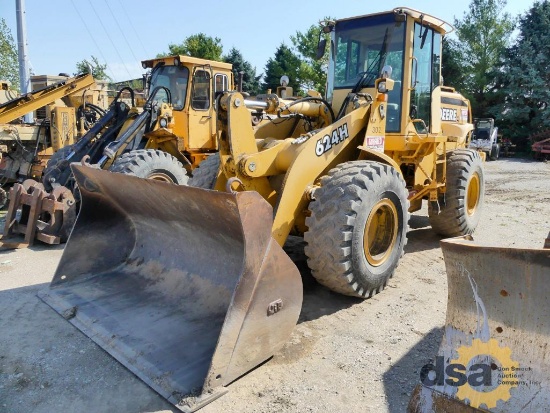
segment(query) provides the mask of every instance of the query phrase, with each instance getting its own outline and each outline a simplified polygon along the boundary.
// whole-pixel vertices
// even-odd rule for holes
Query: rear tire
[[[496,145],[493,145],[490,153],[490,158],[493,162],[494,161],[498,160],[500,152],[500,147],[498,144],[494,144]]]
[[[309,205],[311,216],[306,218],[307,231],[304,236],[306,242],[305,251],[312,274],[319,283],[338,293],[357,297],[368,298],[382,290],[393,273],[404,251],[409,216],[407,194],[404,181],[398,171],[391,166],[371,161],[353,161],[344,163],[331,170],[321,180],[321,187],[314,192],[314,199]]]
[[[146,149],[148,150],[133,150],[118,157],[110,168],[111,172],[121,173],[147,179],[152,179],[171,183],[179,185],[187,185],[189,178],[186,171],[181,163],[173,156],[165,152],[158,150]]]
[[[473,150],[460,149],[452,152],[447,156],[447,174],[446,205],[441,207],[440,213],[436,214],[430,205],[428,209],[429,219],[433,229],[436,233],[448,237],[462,236],[473,233],[479,222],[484,196],[484,181],[482,160],[478,152]]]
[[[217,153],[209,156],[201,162],[197,168],[193,171],[193,175],[189,181],[189,186],[191,186],[206,189],[213,189],[215,185],[217,177],[220,164],[220,158],[219,153]]]

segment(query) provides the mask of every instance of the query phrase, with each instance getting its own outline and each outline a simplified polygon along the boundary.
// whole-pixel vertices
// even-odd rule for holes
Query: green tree
[[[85,59],[77,63],[76,66],[77,71],[76,71],[75,75],[79,74],[90,73],[90,70],[94,79],[101,80],[111,80],[110,76],[106,74],[107,64],[101,64],[98,59],[92,55],[90,60]]]
[[[7,80],[11,83],[11,87],[15,90],[19,91],[18,53],[15,42],[8,27],[4,19],[0,17],[0,80]]]
[[[300,73],[300,78],[304,80],[302,86],[303,88],[316,90],[324,96],[326,87],[329,51],[329,47],[325,48],[325,53],[321,59],[317,60],[317,48],[320,38],[320,33],[321,29],[319,25],[312,25],[304,32],[296,32],[296,36],[290,36],[294,46],[301,58]],[[327,45],[329,45],[330,36],[326,34],[321,35],[327,40]],[[333,20],[331,17],[327,17],[323,20]]]
[[[463,70],[465,74],[465,93],[473,103],[473,114],[478,117],[487,116],[487,106],[490,99],[487,95],[495,86],[494,81],[501,59],[507,48],[515,25],[514,19],[507,13],[503,11],[506,5],[506,0],[472,0],[467,11],[461,20],[455,19],[455,23],[461,57],[464,66]]]
[[[167,53],[160,54],[156,57],[162,57],[176,55],[183,55],[217,61],[223,61],[222,57],[223,47],[221,43],[221,39],[217,37],[213,38],[202,33],[196,34],[188,37],[180,44],[168,44],[169,52]]]
[[[535,2],[531,9],[519,19],[519,34],[513,46],[509,48],[503,72],[499,78],[502,80],[502,86],[499,90],[502,101],[494,105],[491,109],[496,118],[503,126],[503,133],[512,138],[525,138],[532,134],[550,127],[550,118],[548,114],[550,107],[550,4],[548,0]]]
[[[265,72],[264,81],[262,86],[264,90],[271,89],[274,93],[279,85],[280,87],[280,80],[283,75],[288,76],[290,81],[289,84],[293,89],[295,95],[303,95],[302,87],[305,82],[302,77],[303,73],[301,69],[301,60],[297,55],[293,53],[291,49],[283,43],[276,50],[274,58],[269,59],[265,67]]]
[[[459,91],[464,91],[465,87],[465,75],[463,62],[459,44],[455,39],[444,37],[442,44],[442,76],[444,81],[444,85],[453,87]]]
[[[253,95],[261,93],[260,79],[262,75],[256,76],[256,69],[247,61],[243,57],[239,50],[233,47],[223,59],[224,61],[233,65],[232,71],[233,71],[235,82],[238,82],[239,78],[239,73],[243,71],[243,91]]]

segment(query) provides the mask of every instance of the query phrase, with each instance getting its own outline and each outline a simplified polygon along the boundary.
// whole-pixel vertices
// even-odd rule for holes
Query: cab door
[[[437,133],[440,128],[441,113],[440,112],[440,101],[434,94],[438,96],[439,87],[441,82],[441,35],[429,27],[415,22],[414,26],[413,57],[410,116],[413,120],[417,120],[415,127],[418,133]]]
[[[189,150],[202,150],[215,149],[217,144],[215,133],[215,120],[212,85],[212,69],[208,66],[201,66],[195,68],[193,72],[192,85],[189,108]]]

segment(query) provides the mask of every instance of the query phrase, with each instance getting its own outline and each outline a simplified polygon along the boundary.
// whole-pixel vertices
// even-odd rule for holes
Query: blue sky
[[[314,1],[282,0],[275,2],[264,2],[239,0],[202,2],[182,0],[165,0],[160,2],[137,0],[25,0],[28,52],[33,74],[75,73],[76,63],[93,55],[108,65],[107,74],[117,81],[139,77],[143,72],[139,61],[154,57],[158,53],[167,51],[170,43],[180,44],[188,36],[202,32],[211,37],[220,37],[225,54],[234,46],[241,51],[244,58],[256,67],[257,74],[263,73],[266,64],[281,43],[291,45],[290,36],[307,28],[327,16],[342,18],[389,10],[399,6],[407,6],[438,17],[451,23],[457,18],[461,18],[467,9],[469,1],[430,0],[371,2],[367,0]],[[0,0],[0,17],[4,18],[17,43],[15,0]],[[515,16],[528,10],[535,0],[508,0],[506,11]]]

